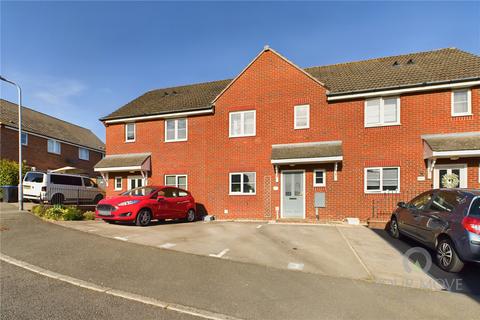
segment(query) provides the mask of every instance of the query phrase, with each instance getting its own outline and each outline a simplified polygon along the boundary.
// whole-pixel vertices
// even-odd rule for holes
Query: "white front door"
[[[127,179],[127,184],[128,182],[127,189],[128,190],[136,188],[143,186],[143,178],[140,176],[128,176]]]
[[[282,208],[281,215],[282,218],[294,218],[305,219],[305,171],[293,170],[283,170],[282,173],[282,179],[281,188],[282,186],[281,205]]]
[[[436,165],[434,169],[434,188],[467,188],[467,164],[450,164],[448,165]]]

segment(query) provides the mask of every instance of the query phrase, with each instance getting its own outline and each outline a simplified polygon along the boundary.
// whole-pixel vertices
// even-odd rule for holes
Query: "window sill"
[[[364,191],[365,194],[400,194],[400,190],[396,191]]]
[[[463,114],[453,114],[450,116],[455,117],[466,117],[473,116],[473,113],[465,113]]]
[[[319,188],[326,187],[326,184],[314,184],[313,187]]]
[[[55,155],[61,155],[61,153],[58,153],[47,151],[47,153]]]
[[[310,127],[294,127],[294,130],[305,130],[310,129]]]
[[[125,140],[125,143],[133,143],[136,141],[134,140]]]
[[[401,126],[401,123],[393,123],[391,124],[369,124],[371,125],[365,124],[364,126],[365,128],[369,128],[386,127],[397,126]]]
[[[167,143],[180,142],[186,142],[189,140],[187,139],[184,139],[180,140],[166,140],[163,142]]]
[[[255,193],[229,193],[229,196],[254,196],[257,194]]]
[[[229,135],[229,138],[237,138],[250,137],[254,137],[257,135],[255,134],[251,134],[253,135],[249,135],[233,136]]]

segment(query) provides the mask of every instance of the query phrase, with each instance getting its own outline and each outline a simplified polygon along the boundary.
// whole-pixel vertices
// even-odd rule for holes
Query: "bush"
[[[63,209],[62,217],[61,217],[63,221],[81,220],[83,219],[83,215],[81,210],[76,207],[72,206]]]
[[[40,217],[43,217],[45,214],[46,209],[45,206],[40,204],[41,205],[37,205],[33,206],[31,212]]]
[[[18,179],[18,174],[19,166],[17,162],[9,160],[4,159],[0,159],[0,186],[8,185],[17,186],[19,182]],[[30,170],[30,168],[23,163],[22,170],[24,176],[26,172]]]
[[[59,219],[63,216],[64,212],[65,209],[60,206],[57,206],[57,205],[47,209],[44,214],[44,217],[48,219],[55,220],[61,220]]]
[[[91,211],[87,211],[83,213],[83,220],[95,220],[95,213]]]

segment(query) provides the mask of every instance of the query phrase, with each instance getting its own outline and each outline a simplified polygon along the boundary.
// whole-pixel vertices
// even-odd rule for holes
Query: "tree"
[[[9,185],[17,186],[19,182],[18,179],[18,174],[19,166],[17,162],[9,160],[3,159],[0,162],[0,186]],[[24,176],[26,172],[31,169],[24,163],[22,167],[22,176]]]

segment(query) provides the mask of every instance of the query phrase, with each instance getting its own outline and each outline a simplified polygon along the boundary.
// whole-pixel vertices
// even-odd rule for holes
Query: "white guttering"
[[[140,165],[138,166],[133,166],[117,167],[99,168],[94,168],[94,171],[97,172],[111,172],[130,171],[138,171],[142,170],[142,166]]]
[[[130,117],[108,120],[103,121],[107,124],[114,123],[131,122],[145,120],[175,118],[191,116],[208,114],[212,114],[214,111],[213,107],[209,109],[203,110],[191,111],[172,113],[154,115],[146,116]]]
[[[331,96],[327,97],[327,101],[333,101],[349,99],[360,98],[364,98],[380,96],[396,95],[406,93],[416,92],[423,91],[430,91],[442,89],[450,89],[466,87],[480,85],[480,79],[475,81],[462,82],[434,85],[429,85],[418,87],[406,88],[400,89],[384,90],[371,92],[348,94],[335,96]]]
[[[332,157],[328,157],[306,158],[299,158],[285,159],[271,160],[272,165],[273,164],[298,164],[319,163],[323,163],[334,162],[343,161],[343,156],[333,156]]]
[[[461,150],[457,151],[432,151],[432,155],[428,158],[441,158],[462,157],[476,157],[480,156],[480,150]]]

